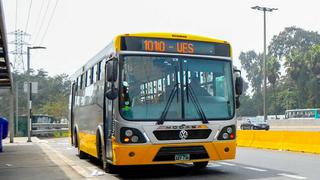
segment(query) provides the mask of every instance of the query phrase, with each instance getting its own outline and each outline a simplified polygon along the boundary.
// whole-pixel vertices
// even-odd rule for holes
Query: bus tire
[[[208,164],[208,161],[203,161],[205,162],[193,162],[193,167],[196,169],[201,169],[205,168]]]
[[[106,173],[114,174],[119,173],[119,167],[118,167],[107,162],[103,162],[103,168]]]

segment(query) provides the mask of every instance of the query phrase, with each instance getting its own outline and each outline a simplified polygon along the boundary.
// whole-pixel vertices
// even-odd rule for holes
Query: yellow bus
[[[70,99],[70,130],[72,144],[78,148],[78,154],[81,159],[90,156],[97,158],[103,162],[103,167],[106,172],[112,172],[119,169],[119,166],[132,165],[193,163],[195,168],[205,168],[209,161],[234,159],[236,150],[236,128],[235,109],[240,106],[239,97],[242,92],[242,83],[241,72],[233,66],[231,45],[226,41],[194,35],[170,33],[138,33],[136,34],[125,34],[116,36],[113,41],[98,53],[77,71],[72,77],[73,82]]]

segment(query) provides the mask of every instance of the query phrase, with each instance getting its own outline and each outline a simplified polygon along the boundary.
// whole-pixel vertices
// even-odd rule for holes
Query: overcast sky
[[[286,27],[294,25],[308,30],[319,31],[320,25],[319,0],[306,0],[302,1],[284,0],[180,0],[4,0],[3,0],[6,18],[7,32],[21,29],[32,35],[29,42],[33,45],[44,45],[47,50],[32,50],[31,67],[35,69],[43,68],[51,75],[64,73],[71,74],[79,68],[96,53],[110,42],[113,37],[122,33],[147,32],[177,32],[193,34],[211,37],[229,41],[233,47],[234,63],[240,67],[238,58],[241,51],[247,51],[252,49],[262,52],[263,44],[263,13],[249,8],[258,5],[278,8],[280,10],[267,14],[267,41],[270,42],[272,36],[277,34]],[[30,14],[28,22],[29,6],[32,1]],[[16,1],[18,12],[16,17]],[[14,39],[9,36],[9,41]]]

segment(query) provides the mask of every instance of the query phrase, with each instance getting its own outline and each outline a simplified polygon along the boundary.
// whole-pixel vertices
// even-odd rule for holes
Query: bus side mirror
[[[113,87],[109,89],[106,93],[106,97],[111,100],[113,100],[117,98],[118,94],[118,89],[113,86]]]
[[[238,95],[236,98],[235,106],[236,104],[236,109],[240,108],[240,97]]]
[[[242,77],[236,77],[235,88],[236,93],[238,96],[242,95],[243,91],[243,81]]]
[[[106,80],[109,82],[115,82],[117,79],[117,67],[118,63],[116,58],[114,58],[110,59],[108,62],[107,60],[106,69]]]

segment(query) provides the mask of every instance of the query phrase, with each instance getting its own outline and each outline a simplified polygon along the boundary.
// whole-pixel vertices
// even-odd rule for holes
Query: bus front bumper
[[[170,164],[185,163],[207,161],[213,160],[214,161],[221,160],[234,159],[236,151],[236,141],[226,141],[224,142],[209,142],[195,143],[173,144],[163,144],[141,145],[129,145],[119,144],[115,142],[113,144],[113,165],[135,165],[158,164]],[[175,160],[176,155],[179,156],[179,155],[183,156],[191,152],[189,160]],[[204,151],[206,151],[207,156],[205,156]]]

